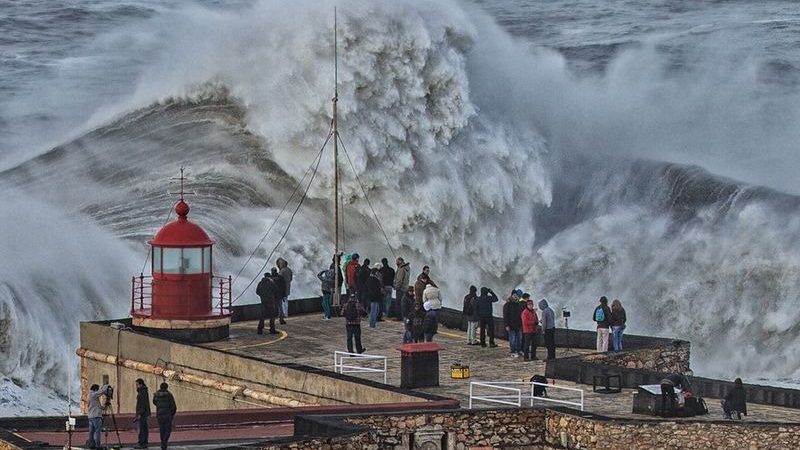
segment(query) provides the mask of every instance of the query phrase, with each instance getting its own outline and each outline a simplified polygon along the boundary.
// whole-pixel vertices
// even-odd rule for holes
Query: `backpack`
[[[596,308],[594,316],[594,321],[597,322],[601,322],[605,321],[605,314],[604,309],[600,306]]]
[[[358,308],[356,302],[351,300],[346,303],[344,310],[343,315],[347,321],[354,322],[358,320]]]

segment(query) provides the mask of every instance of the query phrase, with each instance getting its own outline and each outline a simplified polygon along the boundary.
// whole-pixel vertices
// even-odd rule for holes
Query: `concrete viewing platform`
[[[333,351],[347,351],[344,318],[322,320],[320,314],[306,314],[288,318],[286,325],[276,325],[279,335],[256,335],[256,321],[239,322],[232,324],[228,340],[204,344],[202,346],[275,362],[302,364],[333,371]],[[510,357],[507,341],[498,339],[496,348],[467,345],[464,332],[439,326],[439,332],[433,339],[444,348],[440,353],[439,387],[419,388],[418,391],[459,400],[463,409],[469,406],[469,381],[528,381],[534,374],[545,374],[545,348],[540,346],[537,352],[539,360],[531,361]],[[402,344],[403,322],[391,320],[379,322],[373,330],[365,319],[362,323],[362,342],[368,355],[386,356],[388,365],[387,384],[400,386],[400,351],[396,348]],[[633,389],[624,389],[618,394],[602,394],[592,392],[592,386],[555,379],[555,386],[579,387],[584,390],[585,411],[610,417],[629,418],[660,421],[665,419],[632,413]],[[749,415],[742,419],[747,422],[800,422],[800,410],[749,403],[748,408]],[[723,414],[718,399],[706,398],[709,410],[709,415],[686,418],[672,418],[669,420],[719,420]],[[454,380],[450,375],[450,366],[457,363],[469,365],[471,378]],[[568,350],[557,347],[556,359],[581,354],[588,355],[595,352],[583,349]],[[382,382],[382,373],[357,373],[350,376]],[[549,397],[577,400],[576,395],[559,393],[556,389],[548,389]],[[477,402],[472,407],[485,408],[502,406],[495,403]],[[537,401],[536,406],[560,406]]]

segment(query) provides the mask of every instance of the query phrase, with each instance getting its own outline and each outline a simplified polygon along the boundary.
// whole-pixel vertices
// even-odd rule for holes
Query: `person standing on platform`
[[[87,416],[89,424],[89,429],[88,448],[97,449],[101,448],[101,431],[103,427],[103,415],[107,405],[110,405],[110,401],[105,402],[101,402],[101,397],[105,395],[108,391],[109,385],[100,386],[96,384],[92,384],[89,391],[87,399]]]
[[[520,292],[515,290],[507,297],[506,302],[503,306],[503,315],[504,327],[507,333],[509,345],[510,356],[517,359],[522,353],[522,324],[520,304],[519,300]]]
[[[734,382],[734,386],[721,400],[721,406],[723,410],[723,419],[732,419],[732,413],[740,413],[747,416],[747,410],[746,401],[747,395],[741,378],[736,378]],[[738,418],[741,419],[740,415]]]
[[[477,304],[477,289],[473,284],[469,288],[469,293],[464,298],[462,311],[463,317],[467,325],[467,345],[475,345],[479,344],[477,337],[477,330],[479,319]]]
[[[143,449],[148,448],[148,436],[149,432],[148,425],[148,419],[151,414],[150,404],[149,402],[150,398],[148,389],[143,379],[139,378],[135,381],[137,394],[136,399],[135,417],[134,420],[138,425],[138,437],[137,446],[133,448]]]
[[[168,390],[168,384],[164,382],[160,384],[160,389],[153,395],[153,403],[156,407],[156,416],[159,427],[161,449],[166,450],[168,447],[168,443],[172,428],[173,421],[177,410],[175,400],[173,396]]]
[[[412,339],[414,343],[422,342],[424,341],[426,312],[424,310],[422,304],[414,302],[409,317],[411,323]]]
[[[350,260],[347,264],[345,269],[345,273],[347,292],[348,295],[357,295],[357,277],[358,271],[360,267],[359,260],[359,253],[353,253]]]
[[[257,328],[257,334],[262,335],[263,331],[265,320],[269,320],[269,334],[278,334],[275,328],[275,319],[277,315],[277,309],[278,289],[271,274],[265,273],[264,276],[257,286],[256,293],[259,296],[261,304],[261,314]],[[283,279],[279,277],[281,282]]]
[[[404,305],[403,298],[410,284],[410,264],[405,262],[401,256],[396,259],[396,265],[397,267],[394,279],[394,284],[393,286],[396,293],[396,308],[401,320],[405,320],[407,317],[410,310],[409,308],[410,304]]]
[[[415,301],[421,304],[424,303],[422,296],[424,290],[429,284],[435,287],[439,287],[433,282],[430,277],[430,270],[429,266],[424,266],[422,272],[418,276],[415,282],[414,287],[414,291]]]
[[[363,300],[370,305],[369,322],[370,328],[375,328],[379,313],[381,304],[385,298],[381,279],[380,268],[380,263],[376,263],[372,270],[371,268],[370,274],[364,282],[361,288]]]
[[[275,287],[275,302],[276,316],[278,316],[280,320],[278,321],[282,324],[286,324],[285,319],[280,315],[282,314],[281,310],[282,306],[281,303],[282,299],[286,296],[286,288],[285,279],[280,275],[277,267],[273,267],[271,271],[269,276],[271,280]]]
[[[539,319],[535,310],[533,300],[527,297],[525,307],[521,315],[523,336],[524,341],[523,346],[524,361],[536,360],[538,359],[536,355],[537,345],[537,332]]]
[[[356,275],[356,282],[358,294],[357,295],[359,300],[362,304],[362,307],[366,310],[370,310],[369,300],[363,293],[364,288],[366,283],[371,275],[370,260],[369,258],[365,258],[362,265],[358,269]]]
[[[486,347],[485,337],[488,329],[489,341],[489,347],[497,347],[494,340],[493,304],[499,300],[495,293],[490,289],[486,287],[481,287],[481,294],[478,300],[478,309],[480,332],[480,344],[482,347]]]
[[[541,317],[541,327],[544,331],[544,342],[547,349],[547,360],[553,360],[556,358],[555,345],[555,314],[552,308],[548,304],[547,299],[541,299],[538,304],[539,308],[542,312]]]
[[[387,258],[382,258],[381,262],[382,266],[380,270],[381,272],[383,286],[385,290],[385,300],[382,305],[382,309],[379,315],[379,319],[380,321],[384,315],[387,319],[393,316],[397,316],[396,308],[392,308],[393,293],[394,281],[396,274],[395,270],[389,266]]]
[[[612,337],[613,350],[618,351],[623,350],[622,341],[622,336],[623,332],[626,327],[626,313],[619,299],[615,299],[612,303],[611,310],[611,317],[610,321]]]
[[[597,324],[597,352],[608,352],[609,332],[611,316],[611,311],[608,305],[607,297],[601,296],[599,300],[599,305],[594,310],[593,315],[593,319]]]
[[[291,285],[293,277],[292,271],[288,266],[287,261],[282,258],[277,258],[276,263],[280,275],[284,280],[285,291],[284,295],[280,300],[280,323],[285,325],[285,319],[288,318],[288,299],[291,293]]]
[[[322,307],[324,312],[323,316],[323,320],[329,320],[331,317],[331,301],[334,289],[335,277],[335,261],[329,268],[318,273],[317,276],[321,283],[322,299]]]
[[[366,316],[366,312],[354,294],[348,295],[347,301],[342,307],[342,315],[344,316],[346,325],[347,349],[349,353],[354,353],[354,349],[360,354],[367,350],[362,346],[361,335],[361,318]]]
[[[434,336],[438,331],[438,311],[442,308],[441,293],[438,287],[428,284],[423,292],[423,309],[426,311],[425,316],[425,342],[431,342]]]

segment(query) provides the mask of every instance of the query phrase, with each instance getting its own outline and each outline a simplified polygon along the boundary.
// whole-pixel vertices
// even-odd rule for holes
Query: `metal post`
[[[469,400],[469,409],[472,409],[473,395],[473,386],[474,386],[473,382],[470,382],[470,386],[469,393],[470,391]]]
[[[144,281],[143,273],[140,273],[140,309],[143,309],[144,287]],[[152,310],[152,306],[151,304],[151,308]]]

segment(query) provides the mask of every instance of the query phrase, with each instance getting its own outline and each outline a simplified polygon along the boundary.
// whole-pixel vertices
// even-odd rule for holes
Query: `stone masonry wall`
[[[642,369],[659,372],[670,372],[685,373],[690,370],[689,361],[690,345],[676,340],[676,344],[666,346],[629,351],[598,353],[588,355],[582,358],[585,361],[600,364],[623,367],[633,369]]]
[[[748,450],[759,450],[796,449],[800,448],[800,424],[739,423],[727,422],[690,422],[623,420],[599,420],[552,411],[548,411],[546,422],[547,429],[546,440],[552,445],[558,448],[594,450],[616,450],[620,449],[639,450],[683,449]]]
[[[361,429],[351,429],[350,434],[334,437],[321,437],[278,442],[261,448],[271,450],[284,449],[307,450],[372,450],[422,448],[449,450],[491,449],[540,450],[572,449],[593,450],[686,450],[693,449],[738,450],[781,450],[800,449],[800,424],[731,422],[638,420],[610,419],[566,411],[524,408],[510,408],[495,410],[462,410],[414,414],[343,416],[339,419],[343,431],[354,425]],[[337,420],[329,416],[328,421]]]

